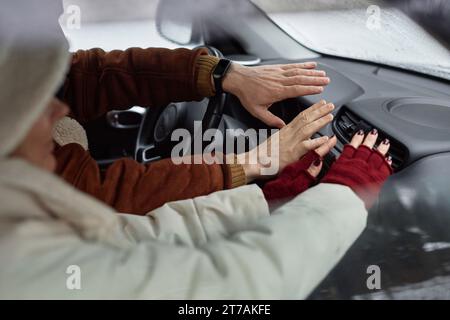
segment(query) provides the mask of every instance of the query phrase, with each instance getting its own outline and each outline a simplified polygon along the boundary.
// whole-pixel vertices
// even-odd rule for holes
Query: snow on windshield
[[[325,1],[289,0],[274,1],[262,0],[252,0],[252,2],[268,14],[269,18],[301,44],[320,53],[381,63],[433,75],[450,80],[450,52],[407,16],[397,9],[377,6],[368,1],[359,0],[347,1]]]

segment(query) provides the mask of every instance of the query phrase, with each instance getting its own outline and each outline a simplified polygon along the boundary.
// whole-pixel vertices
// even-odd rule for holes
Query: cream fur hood
[[[68,60],[67,46],[45,24],[48,19],[40,20],[39,4],[45,1],[28,0],[24,1],[2,1],[0,38],[0,185],[0,299],[108,299],[112,298],[133,299],[253,299],[306,298],[340,259],[365,227],[367,213],[362,202],[349,188],[337,185],[321,184],[286,203],[271,214],[260,188],[254,185],[215,193],[205,197],[169,203],[143,216],[134,216],[118,213],[94,199],[76,190],[56,176],[32,166],[25,161],[7,156],[17,145],[57,89],[64,75]],[[39,21],[18,26],[13,32],[5,32],[23,12],[31,12]]]
[[[4,157],[11,152],[24,137],[27,131],[47,105],[61,84],[67,69],[69,60],[68,43],[64,38],[61,30],[57,27],[57,21],[51,22],[47,19],[56,17],[55,15],[42,13],[44,7],[51,12],[51,6],[58,2],[45,0],[41,1],[32,0],[28,1],[13,1],[1,0],[0,25],[0,157]]]

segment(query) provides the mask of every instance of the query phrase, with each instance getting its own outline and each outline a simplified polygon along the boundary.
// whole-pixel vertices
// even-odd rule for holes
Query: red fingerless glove
[[[340,157],[332,166],[321,182],[326,183],[331,183],[344,185],[350,187],[364,202],[368,210],[371,207],[377,198],[383,184],[392,173],[392,169],[385,157],[378,151],[365,146],[361,146],[357,149],[350,145],[346,145]]]
[[[317,160],[322,158],[314,151],[310,151],[298,161],[284,168],[277,179],[269,182],[264,186],[263,190],[266,200],[272,200],[295,196],[305,191],[315,182],[316,178],[310,175],[307,169]]]

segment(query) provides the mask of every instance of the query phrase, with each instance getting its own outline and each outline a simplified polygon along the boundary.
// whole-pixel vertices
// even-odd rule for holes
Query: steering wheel
[[[186,119],[189,119],[189,113],[194,108],[198,108],[198,102],[184,102],[182,103],[171,103],[155,112],[147,112],[141,124],[137,139],[135,151],[135,159],[141,163],[147,163],[170,157],[173,147],[180,142],[171,140],[173,130],[181,128],[190,129],[190,124],[186,126]],[[194,135],[200,134],[209,129],[218,129],[220,123],[222,119],[226,97],[226,93],[220,93],[208,99],[203,100],[201,103],[207,103],[207,107],[202,119],[202,132],[194,132],[194,130],[190,130],[191,136],[191,150],[194,150],[193,143],[195,139]],[[205,46],[201,47],[208,49],[210,54],[219,57],[224,56],[216,48]],[[203,143],[203,149],[207,144]]]

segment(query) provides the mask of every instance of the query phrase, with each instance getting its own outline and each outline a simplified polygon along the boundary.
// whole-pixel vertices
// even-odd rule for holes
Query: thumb
[[[307,171],[312,177],[316,178],[320,173],[323,165],[323,161],[321,159],[317,159],[314,163],[311,164]]]
[[[285,126],[286,126],[285,122],[280,118],[271,113],[269,110],[264,110],[256,113],[255,116],[260,120],[269,126],[274,127],[280,129]]]

